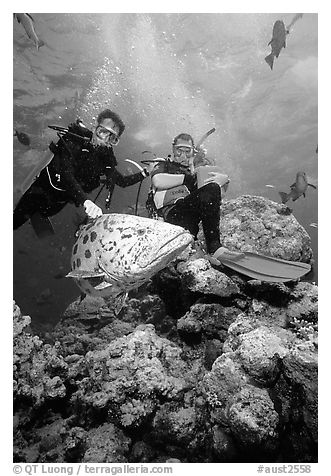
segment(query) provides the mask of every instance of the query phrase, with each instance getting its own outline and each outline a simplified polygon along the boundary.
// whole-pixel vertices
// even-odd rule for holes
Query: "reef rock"
[[[317,396],[318,288],[309,282],[269,283],[248,279],[224,268],[214,269],[201,251],[203,238],[194,249],[187,250],[141,289],[131,293],[121,313],[117,317],[105,301],[91,298],[71,304],[56,329],[42,340],[30,332],[31,319],[14,306],[14,402],[15,460],[29,462],[162,462],[166,461],[199,462],[292,461],[317,462]],[[313,262],[309,236],[285,206],[260,197],[244,196],[221,204],[221,243],[232,250],[254,251],[285,259]]]
[[[177,266],[177,270],[181,277],[183,286],[188,288],[190,291],[224,297],[228,297],[239,293],[239,289],[235,282],[234,282],[225,274],[211,267],[210,262],[206,259],[201,258],[182,263]]]
[[[179,332],[184,338],[196,334],[202,334],[209,338],[213,338],[218,339],[224,342],[227,337],[227,331],[230,324],[235,321],[240,311],[235,307],[232,306],[226,307],[216,303],[206,304],[199,303],[192,306],[186,314],[177,321],[177,328]]]
[[[110,417],[124,427],[138,425],[155,410],[159,399],[175,399],[188,385],[185,377],[189,370],[187,366],[181,359],[181,349],[167,340],[157,336],[153,324],[137,326],[134,332],[125,337],[117,339],[100,351],[88,352],[85,357],[88,372],[88,376],[79,383],[79,390],[72,395],[72,400],[87,408],[106,409]]]
[[[229,326],[228,337],[223,347],[224,352],[214,363],[210,372],[205,375],[202,384],[203,391],[209,406],[210,419],[221,431],[226,431],[233,440],[237,449],[249,459],[254,460],[263,454],[267,457],[280,450],[285,458],[295,457],[302,461],[309,461],[316,455],[317,441],[317,330],[316,317],[317,309],[313,298],[305,312],[301,302],[307,299],[304,295],[316,296],[317,287],[307,283],[299,283],[293,290],[288,305],[281,309],[269,305],[264,301],[257,302],[253,300],[248,313],[240,313],[235,321]],[[213,442],[214,447],[218,447],[217,441]]]
[[[308,262],[312,262],[311,240],[308,234],[295,218],[289,211],[287,206],[275,202],[259,196],[244,195],[235,199],[224,201],[221,206],[220,227],[221,244],[233,251],[246,251],[257,252],[263,254],[288,260]],[[202,236],[199,237],[203,240]]]
[[[106,423],[91,430],[88,435],[86,442],[87,448],[83,458],[83,462],[97,463],[120,463],[127,462],[126,454],[128,453],[129,447],[131,442],[130,438],[126,437],[123,432],[110,423]]]
[[[56,346],[46,345],[36,336],[30,334],[29,325],[31,321],[29,316],[22,316],[19,307],[14,303],[13,325],[14,329],[13,355],[14,371],[14,399],[29,401],[33,404],[33,410],[45,403],[48,400],[60,399],[64,397],[66,393],[66,389],[62,377],[67,372],[67,365],[62,357],[58,352]]]

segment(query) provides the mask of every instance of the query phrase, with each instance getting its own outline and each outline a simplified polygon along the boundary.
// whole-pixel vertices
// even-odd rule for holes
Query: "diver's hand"
[[[84,205],[83,203],[85,210],[86,214],[91,218],[95,218],[102,215],[103,213],[100,207],[98,207],[95,203],[90,200],[85,200]]]
[[[229,185],[230,180],[228,176],[228,175],[220,173],[221,172],[209,172],[208,174],[209,178],[205,179],[204,184],[205,185],[209,183],[214,182],[218,184],[221,187],[227,188],[228,183]]]

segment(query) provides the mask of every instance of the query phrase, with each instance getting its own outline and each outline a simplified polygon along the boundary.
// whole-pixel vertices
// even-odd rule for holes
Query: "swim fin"
[[[244,252],[244,257],[233,259],[235,260],[218,258],[221,263],[235,271],[255,279],[268,282],[285,282],[299,279],[311,270],[311,266],[306,263],[295,261],[289,261],[260,254],[249,252]]]
[[[38,163],[30,172],[22,183],[20,187],[18,189],[19,195],[16,199],[20,199],[26,191],[30,188],[32,184],[39,175],[44,168],[50,163],[54,156],[54,154],[53,154],[48,151],[44,155],[42,159]]]
[[[38,212],[35,212],[30,218],[31,224],[37,236],[41,239],[54,235],[55,233],[54,229],[50,220],[48,217],[42,215]]]

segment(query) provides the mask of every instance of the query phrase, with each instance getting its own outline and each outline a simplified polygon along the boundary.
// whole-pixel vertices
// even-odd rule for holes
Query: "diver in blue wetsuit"
[[[61,136],[57,144],[51,143],[49,148],[54,155],[49,164],[42,169],[38,176],[21,198],[14,210],[13,226],[16,230],[29,219],[37,214],[42,217],[49,217],[55,215],[68,203],[73,203],[77,206],[83,206],[88,217],[94,218],[102,214],[102,210],[88,198],[88,194],[100,186],[101,175],[106,175],[106,184],[111,193],[115,185],[126,187],[142,181],[148,174],[147,169],[135,174],[127,176],[122,175],[116,168],[117,162],[113,149],[118,143],[125,128],[124,124],[120,117],[113,111],[107,109],[99,114],[94,132],[85,127],[83,123],[78,120],[74,123],[69,125],[67,132]]]

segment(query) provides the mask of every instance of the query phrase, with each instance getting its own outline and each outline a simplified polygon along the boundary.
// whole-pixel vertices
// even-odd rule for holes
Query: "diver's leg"
[[[221,246],[220,239],[220,232],[219,228],[220,218],[221,194],[221,189],[218,184],[212,182],[199,189],[197,192],[199,197],[200,209],[202,224],[208,253],[215,259],[222,262],[221,259],[226,259],[234,261],[239,259],[245,256],[244,253],[231,251],[226,248]]]
[[[40,193],[34,193],[30,188],[21,198],[15,208],[13,216],[13,229],[16,230],[26,222],[32,215],[38,211],[43,201],[43,195]]]
[[[66,201],[60,201],[62,202],[56,201],[58,202],[49,203],[45,208],[43,214],[48,217],[54,216],[55,215],[61,211],[68,202]]]
[[[61,195],[61,202],[58,197],[53,194],[49,191],[44,189],[34,184],[22,197],[15,208],[13,220],[13,226],[14,230],[21,226],[36,213],[41,213],[39,214],[45,217],[49,217],[59,213],[68,202],[63,200]]]
[[[164,217],[166,222],[180,226],[186,229],[196,238],[199,230],[199,223],[200,219],[197,198],[194,194],[190,194],[190,195],[186,197],[177,201],[177,202],[169,211]]]
[[[208,253],[212,254],[221,246],[220,239],[220,232],[219,228],[220,218],[221,194],[221,187],[216,183],[212,182],[198,189],[197,193],[199,206],[200,215]]]

